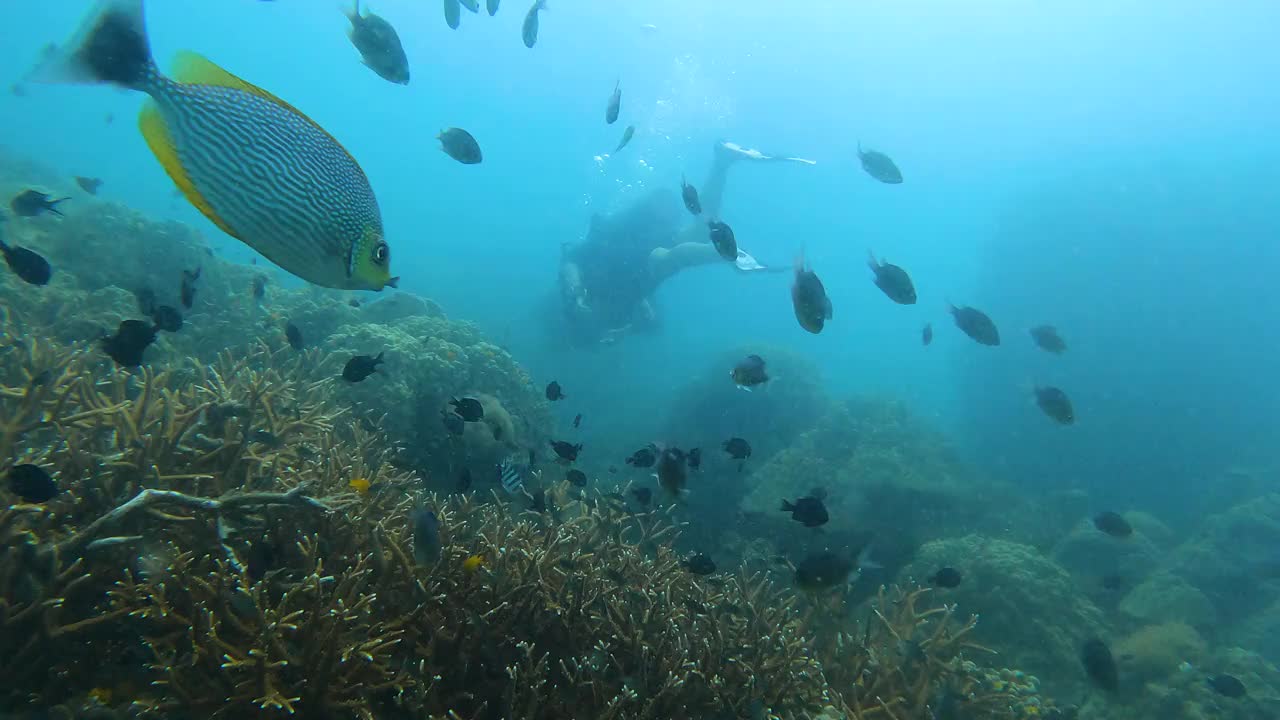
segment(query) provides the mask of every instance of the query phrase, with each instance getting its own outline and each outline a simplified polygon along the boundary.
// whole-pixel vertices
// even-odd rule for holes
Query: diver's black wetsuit
[[[684,209],[673,191],[653,190],[628,209],[605,216],[594,215],[587,236],[581,243],[564,245],[560,267],[561,305],[575,338],[587,342],[610,341],[626,331],[652,328],[657,323],[649,298],[659,284],[682,269],[698,265],[726,263],[710,244],[706,220],[718,218],[728,170],[737,160],[774,161],[814,164],[811,160],[768,156],[727,142],[715,145],[713,164],[701,192],[702,215],[688,223]],[[769,270],[741,249],[734,265],[740,271]]]
[[[648,194],[629,209],[606,216],[593,216],[588,234],[582,242],[565,247],[562,262],[577,267],[579,289],[575,292],[570,283],[562,283],[563,300],[571,322],[591,336],[632,325],[643,326],[652,318],[647,312],[646,301],[656,287],[649,265],[649,257],[654,248],[668,246],[679,230],[679,205],[671,191],[657,190]],[[589,313],[576,306],[579,296],[588,304]]]

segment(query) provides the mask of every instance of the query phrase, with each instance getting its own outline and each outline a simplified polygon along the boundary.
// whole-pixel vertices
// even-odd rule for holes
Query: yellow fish
[[[370,491],[371,484],[369,480],[365,478],[355,478],[349,481],[349,487],[361,494],[366,494]]]
[[[486,565],[486,557],[482,554],[477,554],[469,557],[463,562],[462,566],[465,571],[470,573],[476,571],[482,566]]]
[[[149,94],[139,121],[143,137],[164,168],[189,201],[213,223],[298,278],[326,287],[354,290],[381,290],[398,282],[390,274],[390,254],[377,201],[366,176],[354,158],[324,129],[286,102],[192,53],[182,53],[171,78],[160,73],[153,60],[144,20],[143,0],[99,0],[73,40],[45,59],[31,77],[37,81],[111,85]]]

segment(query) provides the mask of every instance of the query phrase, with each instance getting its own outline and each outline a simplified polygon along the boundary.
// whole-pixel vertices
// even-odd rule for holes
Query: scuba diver
[[[593,215],[587,235],[580,243],[563,245],[559,271],[560,306],[571,329],[571,336],[579,342],[613,343],[629,332],[655,328],[658,319],[651,301],[652,294],[665,281],[688,267],[726,263],[710,240],[708,220],[718,220],[729,168],[741,161],[765,163],[782,162],[815,165],[815,161],[792,157],[776,157],[726,141],[715,144],[711,169],[699,192],[703,212],[687,225],[679,227],[684,211],[668,190],[654,190],[631,207],[605,217]],[[733,265],[738,272],[785,272],[788,268],[767,267],[739,247]]]

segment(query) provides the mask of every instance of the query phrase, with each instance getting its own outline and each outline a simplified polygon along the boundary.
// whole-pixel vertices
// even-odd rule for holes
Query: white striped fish
[[[347,151],[321,127],[292,106],[193,53],[180,53],[172,78],[161,75],[153,60],[145,26],[142,0],[100,0],[65,50],[48,57],[32,75],[43,82],[106,83],[150,94],[138,122],[147,144],[188,200],[221,229],[254,249],[288,272],[317,285],[343,289],[379,290],[397,283],[390,275],[389,252],[376,199],[363,170]]]
[[[523,473],[521,467],[508,461],[504,461],[499,465],[500,475],[500,481],[503,488],[508,494],[516,494],[521,492],[524,486]]]

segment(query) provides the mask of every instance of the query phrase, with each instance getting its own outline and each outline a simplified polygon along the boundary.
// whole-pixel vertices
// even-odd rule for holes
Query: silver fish
[[[612,124],[619,118],[621,94],[620,80],[615,83],[615,88],[609,100],[606,110],[606,124]]]
[[[631,140],[635,132],[635,128],[632,124],[625,129],[620,141],[613,152],[616,153],[623,149]]]
[[[524,43],[527,48],[533,48],[537,42],[539,27],[539,11],[547,9],[546,0],[536,0],[528,12],[523,22],[522,29],[522,38]]]

